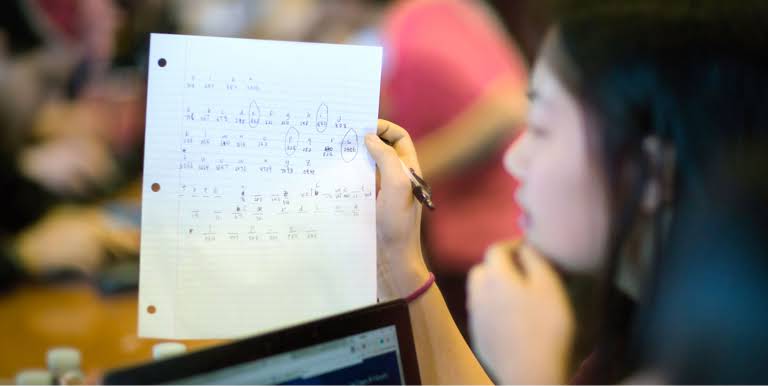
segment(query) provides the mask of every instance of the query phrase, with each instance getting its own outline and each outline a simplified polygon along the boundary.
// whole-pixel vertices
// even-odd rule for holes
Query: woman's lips
[[[518,224],[520,228],[524,231],[527,231],[531,226],[531,217],[529,213],[524,209],[522,209],[519,216],[518,220]]]
[[[515,196],[515,199],[520,209],[520,214],[518,218],[518,226],[524,231],[530,228],[532,219],[530,213],[525,206],[522,196],[519,190]]]

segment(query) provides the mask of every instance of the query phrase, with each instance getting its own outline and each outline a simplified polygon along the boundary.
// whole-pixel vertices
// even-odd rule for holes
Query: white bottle
[[[47,370],[41,369],[27,369],[23,370],[16,374],[15,381],[15,385],[53,385],[53,377],[51,373]]]
[[[57,347],[48,350],[46,357],[46,362],[50,372],[57,384],[73,385],[74,384],[83,384],[84,377],[81,371],[81,355],[78,349],[70,347]]]
[[[159,360],[183,354],[187,352],[187,347],[183,343],[177,342],[162,342],[154,345],[152,350],[154,360]]]

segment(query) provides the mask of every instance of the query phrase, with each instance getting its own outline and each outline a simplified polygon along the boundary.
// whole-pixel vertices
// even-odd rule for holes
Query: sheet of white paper
[[[363,143],[364,134],[376,130],[382,53],[379,47],[284,42],[158,34],[151,35],[147,98],[139,308],[139,336],[180,339],[241,337],[376,303],[375,166]]]

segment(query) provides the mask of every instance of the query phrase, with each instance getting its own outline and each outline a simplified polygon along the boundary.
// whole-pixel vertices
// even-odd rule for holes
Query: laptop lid
[[[110,372],[104,377],[104,384],[158,384],[162,383],[185,384],[419,384],[420,380],[407,303],[402,300],[396,300],[296,326],[175,357]]]

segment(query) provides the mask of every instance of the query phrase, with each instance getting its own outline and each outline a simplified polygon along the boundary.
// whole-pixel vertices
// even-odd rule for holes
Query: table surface
[[[150,360],[152,346],[163,340],[138,338],[137,333],[137,292],[131,292],[118,295],[102,296],[90,283],[77,282],[56,285],[24,284],[12,292],[0,295],[0,384],[11,382],[18,370],[32,368],[44,368],[46,351],[54,346],[73,346],[81,351],[84,372],[91,380],[111,368],[121,367]],[[215,340],[182,341],[191,351],[224,342]]]

